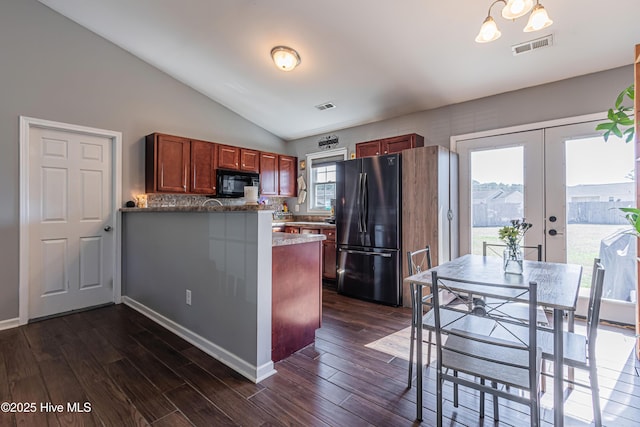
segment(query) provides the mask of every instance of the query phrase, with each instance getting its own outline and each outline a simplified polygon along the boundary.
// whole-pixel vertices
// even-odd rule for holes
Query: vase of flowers
[[[523,217],[521,221],[520,219],[511,220],[511,225],[505,226],[498,230],[499,237],[506,245],[503,254],[503,268],[505,273],[514,274],[523,274],[523,253],[520,247],[520,244],[526,232],[532,227],[532,223],[527,223]]]

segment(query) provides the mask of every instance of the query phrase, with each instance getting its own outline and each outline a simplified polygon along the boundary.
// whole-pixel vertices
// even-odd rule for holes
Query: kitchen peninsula
[[[321,324],[321,246],[324,235],[288,235],[284,233],[272,233],[272,212],[268,206],[244,206],[133,208],[122,209],[122,264],[123,302],[163,325],[254,382],[258,382],[275,373],[273,361],[283,358],[313,341],[315,331]]]

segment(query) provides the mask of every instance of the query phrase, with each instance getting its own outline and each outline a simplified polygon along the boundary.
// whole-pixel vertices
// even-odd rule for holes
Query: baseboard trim
[[[270,376],[276,373],[273,362],[270,361],[260,366],[256,366],[249,363],[223,348],[168,318],[160,314],[137,301],[124,295],[121,302],[128,306],[176,334],[217,360],[224,364],[253,382],[257,383]]]
[[[19,318],[12,318],[14,319],[9,319],[1,321],[0,322],[0,330],[2,330],[14,328],[20,326],[20,323]]]

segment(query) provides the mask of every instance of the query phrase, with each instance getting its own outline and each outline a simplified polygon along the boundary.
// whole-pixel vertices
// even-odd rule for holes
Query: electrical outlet
[[[294,211],[297,212],[299,212],[300,207],[299,206],[297,203],[294,207]]]
[[[191,290],[186,289],[186,303],[187,305],[191,305],[192,303],[192,295]]]

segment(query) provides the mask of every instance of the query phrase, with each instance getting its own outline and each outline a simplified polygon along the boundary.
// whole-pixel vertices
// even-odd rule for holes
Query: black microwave
[[[255,173],[243,172],[221,169],[217,169],[217,196],[222,197],[235,198],[244,197],[244,186],[259,186],[259,174]]]

